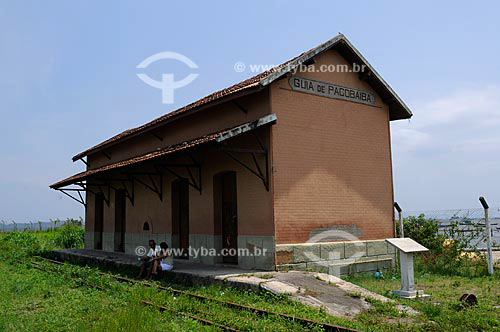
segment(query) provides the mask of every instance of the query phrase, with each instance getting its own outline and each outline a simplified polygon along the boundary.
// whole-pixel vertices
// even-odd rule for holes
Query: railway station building
[[[127,130],[74,156],[73,161],[84,161],[86,170],[49,186],[66,194],[85,206],[85,249],[134,254],[138,246],[146,246],[149,239],[167,243],[171,247],[185,250],[178,258],[208,264],[236,264],[242,268],[267,270],[282,269],[314,270],[328,272],[334,267],[340,267],[340,273],[375,270],[393,265],[394,252],[383,240],[395,236],[393,202],[393,174],[391,156],[390,121],[411,118],[411,111],[346,37],[341,34],[273,69],[217,92],[135,128]],[[189,255],[189,249],[214,249],[217,255]]]

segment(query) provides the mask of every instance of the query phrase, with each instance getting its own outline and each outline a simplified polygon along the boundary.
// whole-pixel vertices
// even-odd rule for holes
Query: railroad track
[[[197,316],[189,313],[165,306],[156,304],[152,302],[144,300],[139,301],[144,305],[154,307],[158,309],[162,312],[168,311],[178,315],[190,318],[199,322],[204,325],[207,325],[217,327],[225,331],[238,332],[241,331],[232,327],[221,324],[215,322],[202,317]],[[78,281],[89,287],[97,289],[103,291],[109,290],[100,286],[84,282],[80,280]],[[54,272],[46,269],[37,262],[31,261],[33,267],[39,270],[47,272]],[[209,313],[202,312],[198,310],[195,310],[203,314],[208,315]],[[59,264],[60,262],[55,261],[50,263],[56,262]],[[99,273],[101,275],[105,275],[107,274]],[[111,277],[113,275],[106,275]],[[71,277],[71,279],[77,279],[72,277]]]
[[[208,301],[220,304],[235,309],[249,311],[261,315],[280,317],[290,321],[296,322],[307,328],[316,327],[322,328],[324,331],[333,332],[357,332],[357,330],[352,329],[321,322],[314,321],[309,319],[271,311],[264,309],[253,307],[232,302],[209,297],[181,290],[169,287],[166,287],[150,283],[144,281],[140,281],[120,276],[99,272],[98,273],[99,275],[108,277],[121,282],[136,284],[142,285],[146,287],[155,288],[162,291],[166,291],[174,294],[188,296],[186,297],[196,298],[202,301]],[[140,301],[145,305],[154,306],[163,311],[170,311],[199,321],[204,324],[216,326],[228,331],[239,331],[236,329],[206,320],[203,318],[199,317],[167,307],[160,306],[147,301]],[[36,257],[53,264],[62,265],[65,263],[43,257],[37,256]]]

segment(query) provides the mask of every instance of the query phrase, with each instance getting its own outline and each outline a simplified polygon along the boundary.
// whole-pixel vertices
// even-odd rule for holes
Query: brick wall
[[[189,186],[189,235],[213,235],[218,233],[214,230],[214,176],[222,172],[231,171],[236,171],[238,219],[238,234],[241,238],[249,236],[251,241],[258,237],[274,238],[274,232],[272,198],[272,193],[267,191],[261,180],[256,176],[213,146],[207,146],[191,152],[196,159],[202,161],[202,193]],[[126,198],[126,233],[133,234],[151,234],[151,239],[156,234],[168,235],[172,233],[171,183],[177,179],[173,174],[163,172],[163,197],[161,201],[157,194],[148,189],[141,183],[134,181],[134,205]],[[104,204],[104,233],[114,234],[115,229],[115,191],[111,190],[110,205]],[[90,191],[87,195],[88,202],[85,217],[86,223],[86,230],[89,234],[94,232],[94,196]],[[254,136],[250,133],[230,140],[231,146],[237,147],[256,148],[257,142]],[[270,127],[262,127],[255,132],[266,145],[270,146]],[[161,162],[173,164],[189,163],[188,157],[181,155],[167,157]],[[135,165],[129,172],[151,172],[155,170],[148,163]],[[252,159],[250,154],[237,156],[248,165],[252,165]],[[120,170],[107,174],[109,178],[120,178]],[[185,169],[177,169],[180,176],[190,177]],[[150,226],[150,231],[142,232],[144,222],[148,222]],[[274,243],[265,246],[274,251]],[[121,183],[115,183],[115,187],[122,189]],[[149,178],[142,176],[144,182],[149,183]],[[93,191],[100,191],[97,187],[90,186]],[[142,240],[146,246],[148,236]],[[245,242],[241,244],[242,248],[246,246]],[[107,187],[104,188],[107,196]]]
[[[200,137],[204,135],[252,121],[269,114],[268,91],[267,89],[238,99],[238,104],[248,112],[245,113],[232,101],[217,104],[208,108],[178,119],[171,123],[165,124],[154,130],[154,134],[162,138],[162,142],[150,133],[145,133],[122,141],[105,149],[106,155],[100,152],[91,153],[87,158],[88,168],[91,169],[124,160],[174,144]]]
[[[393,236],[393,190],[388,107],[373,90],[354,73],[297,73],[298,76],[329,82],[369,91],[376,96],[377,101],[374,106],[332,99],[291,90],[287,80],[280,80],[271,86],[271,111],[277,114],[278,124],[272,128],[274,189],[274,213],[277,244],[298,243],[305,242],[322,230],[351,229],[351,235],[364,240],[387,238]],[[316,65],[347,62],[335,51],[329,51],[315,58]]]

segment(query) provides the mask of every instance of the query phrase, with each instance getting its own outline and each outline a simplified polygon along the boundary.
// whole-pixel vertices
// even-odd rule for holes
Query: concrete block
[[[189,245],[194,248],[199,249],[201,245],[200,244],[201,240],[200,242],[199,235],[197,234],[193,234],[189,236]]]
[[[389,254],[395,254],[397,250],[394,246],[388,243],[386,243],[387,245],[387,249]]]
[[[288,252],[293,252],[294,246],[295,245],[283,245],[279,244],[275,246],[276,253],[277,252],[285,251]]]
[[[377,268],[380,270],[390,270],[392,267],[392,261],[380,261],[378,262],[377,263]]]
[[[278,281],[269,281],[260,284],[260,287],[265,290],[277,295],[288,294],[295,294],[299,292],[298,288],[292,286]]]
[[[189,246],[193,248],[198,248],[198,246],[197,235],[195,234],[189,234]]]
[[[255,256],[255,269],[270,271],[275,269],[274,254],[275,253],[267,253],[267,255],[263,256]]]
[[[146,246],[147,248],[150,239],[152,239],[152,234],[148,233],[138,233],[138,234],[139,245]]]
[[[171,247],[172,239],[172,235],[170,233],[166,233],[168,234],[165,234],[165,240],[169,246],[170,247]]]
[[[373,241],[366,241],[367,253],[368,256],[384,255],[388,254],[387,242],[384,240],[377,240]]]
[[[222,235],[213,235],[214,243],[214,248],[217,250],[221,250],[222,248],[223,241],[222,240]]]
[[[275,240],[273,236],[266,236],[265,238],[264,236],[262,240],[263,244],[263,248],[266,249],[267,253],[274,253],[275,251]]]
[[[207,249],[211,250],[211,249],[215,248],[215,237],[212,235],[207,235],[206,237],[206,241]]]
[[[292,264],[293,262],[293,250],[294,252],[293,246],[285,245],[276,245],[276,264]]]
[[[364,272],[374,272],[377,270],[378,266],[378,262],[368,262],[364,263],[357,263],[355,264],[355,268],[357,273]]]
[[[86,239],[84,240],[92,241],[93,243],[94,237],[94,232],[92,231],[86,231],[85,234],[84,238]]]
[[[112,252],[114,251],[114,242],[107,241],[103,241],[103,251]]]
[[[149,239],[149,234],[141,233],[136,233],[135,236],[135,243],[133,243],[137,246],[141,246],[148,247]]]
[[[129,254],[136,255],[137,255],[136,249],[138,246],[134,244],[125,244],[125,252]],[[150,249],[146,248],[146,252]]]
[[[89,240],[85,239],[84,244],[84,248],[87,249],[93,249],[93,244],[94,244],[93,240]]]
[[[329,265],[327,261],[320,261],[318,262],[307,262],[306,264],[306,268],[308,271],[312,271],[324,273],[328,273],[329,269]]]
[[[276,270],[279,271],[305,271],[307,270],[307,266],[306,263],[299,263],[297,264],[286,264],[276,265]]]
[[[343,242],[338,242],[334,243],[321,243],[320,246],[320,256],[321,260],[325,260],[344,259],[345,257],[345,243]]]
[[[388,255],[392,257],[391,268],[396,268],[397,264],[397,254],[396,253]]]
[[[241,255],[239,256],[238,257],[238,265],[240,268],[247,269],[254,269],[255,267],[255,257],[253,256]]]
[[[345,242],[345,257],[346,259],[351,258],[357,258],[362,257],[367,255],[366,246],[366,241],[353,241],[349,242]]]
[[[132,237],[133,239],[132,233],[126,232],[125,235],[125,241],[126,245],[128,243],[132,243]]]
[[[126,233],[125,242],[127,244],[133,245],[135,246],[139,245],[139,241],[137,239],[137,234],[135,233],[129,233],[131,234]]]
[[[114,251],[115,243],[115,233],[103,232],[102,235],[102,249],[105,251]]]
[[[257,248],[262,249],[263,247],[263,242],[261,237],[255,236],[244,236],[240,237],[238,237],[238,245],[240,248],[244,248],[249,249],[253,254],[254,249]],[[240,238],[241,238],[241,244],[240,242]]]
[[[230,277],[223,280],[227,281],[232,287],[236,288],[251,289],[255,291],[259,291],[260,289],[260,285],[262,282],[264,280],[253,276],[249,276],[243,275],[245,276]]]
[[[144,243],[148,244],[147,243],[149,239],[149,234],[147,233],[134,233],[133,238],[135,242],[139,245],[144,245]]]
[[[320,245],[318,244],[302,244],[300,245],[295,245],[293,249],[293,263],[309,262],[318,261],[320,260]]]
[[[198,242],[199,248],[205,248],[205,250],[208,246],[207,245],[207,235],[203,234],[200,234],[198,237]]]

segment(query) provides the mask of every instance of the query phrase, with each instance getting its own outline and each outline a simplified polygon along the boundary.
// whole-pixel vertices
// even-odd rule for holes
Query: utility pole
[[[398,203],[396,202],[394,202],[394,206],[398,213],[399,219],[400,234],[400,238],[404,238],[404,225],[402,215],[402,210]]]
[[[484,197],[480,196],[479,200],[482,205],[484,209],[485,220],[485,224],[486,240],[487,244],[488,264],[488,272],[491,276],[494,273],[493,266],[492,243],[491,238],[491,225],[489,219],[489,206],[486,201]]]

